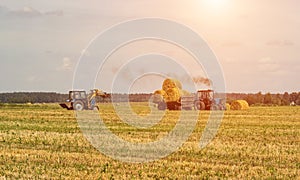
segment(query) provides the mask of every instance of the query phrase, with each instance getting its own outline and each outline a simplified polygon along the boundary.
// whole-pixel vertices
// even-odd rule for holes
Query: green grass
[[[63,178],[98,179],[158,179],[162,178],[169,179],[212,179],[224,178],[245,179],[300,179],[300,107],[253,107],[245,111],[226,111],[221,126],[215,139],[204,149],[198,149],[199,140],[209,115],[208,111],[201,111],[197,126],[186,143],[176,152],[167,157],[157,161],[146,163],[125,163],[117,161],[103,155],[92,146],[83,136],[72,111],[65,110],[54,104],[38,105],[24,105],[0,104],[0,178],[17,179],[21,178],[28,179],[44,178],[59,179]],[[131,127],[120,120],[110,104],[100,104],[100,113],[108,127],[117,135],[129,141],[138,142],[147,142],[163,136],[173,128],[180,112],[167,112],[163,119],[159,124],[147,129],[142,129]],[[143,103],[132,103],[133,112],[143,116],[149,113],[149,108]]]

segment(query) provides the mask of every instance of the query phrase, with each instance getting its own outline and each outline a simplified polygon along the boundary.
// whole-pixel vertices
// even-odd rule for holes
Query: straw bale
[[[171,88],[173,88],[177,87],[175,82],[171,79],[168,78],[164,80],[162,87],[163,90],[166,91]]]
[[[166,102],[179,101],[180,97],[180,93],[179,88],[175,87],[176,88],[169,88],[166,92],[167,95],[166,96],[165,100]]]
[[[248,105],[247,101],[243,100],[235,100],[237,101],[233,101],[231,104],[231,105],[230,109],[233,110],[244,110],[249,109],[249,103]]]
[[[230,110],[231,109],[231,105],[228,103],[225,104],[226,110]]]

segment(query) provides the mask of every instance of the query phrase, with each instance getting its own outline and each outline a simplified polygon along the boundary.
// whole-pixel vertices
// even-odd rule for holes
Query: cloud
[[[0,5],[0,14],[4,14],[8,12],[9,10],[9,9],[5,7]]]
[[[72,70],[73,65],[72,60],[68,57],[64,57],[62,60],[62,64],[56,69],[59,71],[68,71]]]
[[[258,61],[260,64],[273,63],[273,60],[269,57],[264,57],[258,60]]]
[[[265,58],[261,58],[259,61],[258,59],[258,69],[263,72],[278,72],[276,71],[280,70],[280,65],[275,61],[271,58],[269,57],[264,57]]]
[[[287,40],[272,40],[274,41],[269,41],[265,44],[268,46],[274,46],[278,47],[293,46],[294,44],[294,42]]]
[[[15,10],[12,10],[6,7],[2,6],[0,6],[0,16],[1,14],[3,15],[17,17],[25,17],[29,18],[45,16],[63,16],[63,14],[64,14],[62,10],[57,10],[45,12],[42,12],[32,7],[28,6],[24,6],[23,8]]]
[[[224,61],[227,63],[232,63],[230,64],[234,63],[238,63],[239,62],[236,58],[230,57],[226,58],[224,58]]]
[[[34,83],[40,81],[40,77],[35,75],[31,75],[27,77],[26,80],[28,83]]]
[[[65,13],[61,10],[56,10],[54,11],[49,11],[44,13],[44,15],[53,16],[63,16],[64,14]]]
[[[14,16],[27,17],[34,17],[41,16],[42,14],[41,12],[31,7],[28,7],[26,6],[21,9],[15,10],[13,10],[9,11],[9,14]]]
[[[238,47],[242,46],[242,43],[238,42],[227,42],[220,44],[224,47]]]

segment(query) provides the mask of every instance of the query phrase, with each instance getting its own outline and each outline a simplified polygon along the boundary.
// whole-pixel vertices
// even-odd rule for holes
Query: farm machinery
[[[214,98],[214,91],[212,90],[199,90],[194,94],[184,94],[176,98],[171,99],[166,96],[167,95],[155,94],[154,97],[154,103],[156,103],[159,110],[163,110],[167,109],[170,110],[181,110],[179,109],[188,110],[192,110],[193,108],[196,110],[225,110],[225,103],[224,99],[218,98]]]
[[[196,98],[194,102],[194,108],[198,110],[225,110],[226,108],[224,99],[218,98],[214,98],[214,91],[212,90],[200,90],[198,91],[197,92],[195,98],[196,96]]]
[[[83,90],[75,90],[69,91],[69,97],[66,101],[65,103],[60,103],[60,106],[63,108],[70,110],[74,110],[78,111],[85,110],[99,110],[99,108],[96,104],[96,97],[99,96],[104,98],[109,96],[110,95],[98,89],[94,89],[89,91],[91,92],[88,94]]]

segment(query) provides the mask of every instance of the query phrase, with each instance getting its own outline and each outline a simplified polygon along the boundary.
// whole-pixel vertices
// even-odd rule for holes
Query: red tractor
[[[225,110],[225,103],[224,99],[218,98],[214,98],[214,91],[212,90],[198,90],[196,94],[196,98],[194,102],[194,108],[198,110]]]
[[[165,98],[163,95],[159,94],[155,94],[153,100],[154,103],[156,103],[159,110],[166,110],[164,109],[173,110],[181,110],[179,109],[188,110],[192,110],[193,108],[196,110],[225,110],[225,100],[220,98],[214,98],[214,91],[212,90],[198,90],[196,94],[184,95],[180,96],[177,101],[167,101],[170,99]]]

